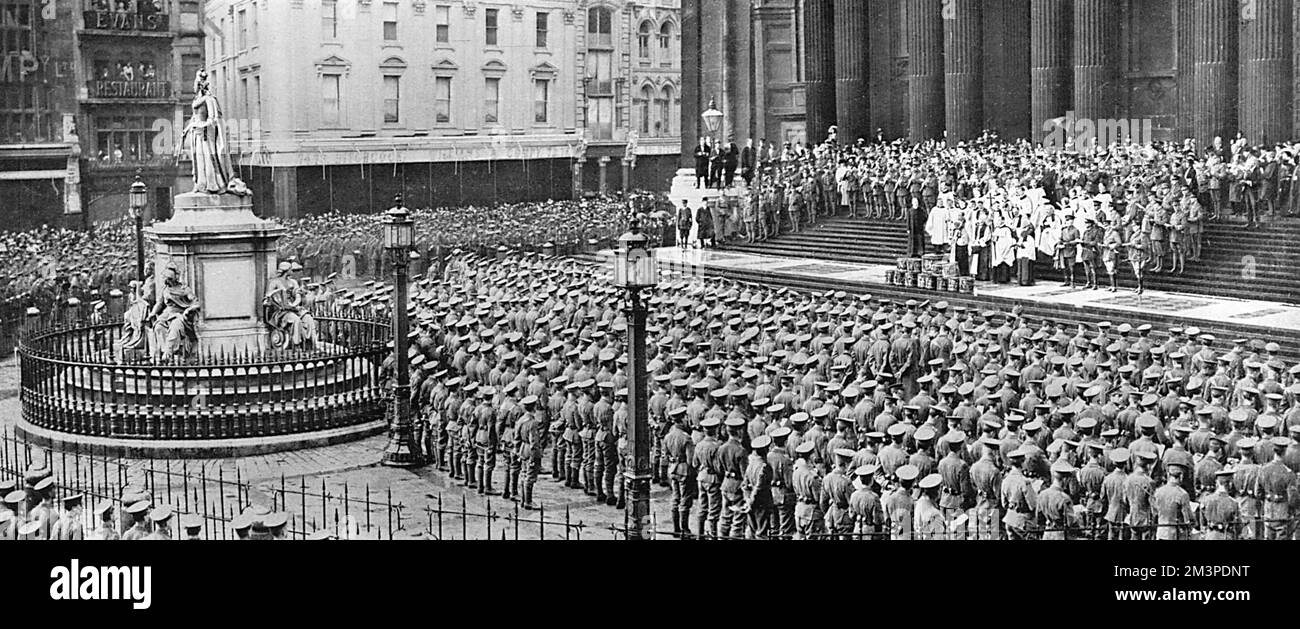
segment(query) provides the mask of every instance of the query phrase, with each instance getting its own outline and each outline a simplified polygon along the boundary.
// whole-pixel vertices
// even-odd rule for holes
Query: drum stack
[[[947,256],[940,254],[928,254],[920,258],[904,257],[896,258],[896,268],[886,271],[886,283],[896,286],[916,288],[923,290],[973,294],[974,288],[974,277],[958,277],[958,264],[947,262]]]

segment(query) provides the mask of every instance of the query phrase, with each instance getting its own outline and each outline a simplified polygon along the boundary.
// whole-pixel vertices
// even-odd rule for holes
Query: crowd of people
[[[1132,275],[1140,293],[1147,273],[1183,273],[1186,263],[1201,260],[1203,226],[1211,221],[1243,220],[1247,227],[1300,213],[1300,169],[1296,168],[1297,145],[1249,146],[1241,138],[1227,145],[1220,140],[1203,152],[1192,143],[1115,144],[1089,151],[1068,151],[1023,141],[1007,142],[990,133],[969,143],[837,142],[833,129],[829,141],[811,148],[788,144],[778,150],[766,140],[739,151],[738,172],[748,186],[715,200],[707,218],[714,233],[739,235],[752,242],[809,226],[830,215],[865,216],[911,222],[910,253],[945,252],[963,275],[1009,283],[1015,275],[1028,284],[1036,261],[1049,262],[1064,275],[1065,285],[1118,290],[1117,276]],[[696,173],[702,185],[730,187],[732,163],[723,158],[720,178],[707,155],[731,155],[735,146],[707,149],[704,139],[696,150]]]
[[[636,192],[626,200],[605,199],[504,204],[488,207],[412,209],[416,232],[413,272],[436,271],[440,256],[454,248],[483,251],[501,246],[540,250],[549,242],[559,254],[585,247],[590,238],[606,242],[624,232],[633,212],[645,213],[657,239],[662,228],[671,229],[672,218],[665,200],[650,193]],[[21,232],[0,232],[0,258],[6,262],[0,273],[0,320],[15,320],[30,306],[48,311],[53,303],[76,297],[87,309],[104,302],[113,289],[130,294],[130,281],[135,279],[135,222],[125,218],[97,223],[90,231],[47,227]],[[329,213],[279,221],[288,229],[278,244],[278,257],[299,265],[306,287],[319,294],[333,289],[325,283],[330,274],[346,280],[385,275],[382,236],[382,214]],[[153,261],[153,244],[145,238],[145,261]]]
[[[1101,323],[1095,326],[928,302],[897,302],[841,292],[817,294],[710,278],[675,278],[649,290],[648,377],[654,482],[671,487],[671,534],[683,537],[872,537],[896,539],[978,538],[1291,539],[1300,498],[1300,365],[1283,362],[1278,344],[1258,339],[1221,340],[1195,327],[1172,327],[1162,334],[1145,325]],[[543,475],[614,507],[625,505],[629,374],[624,293],[607,282],[601,270],[571,259],[524,255],[499,259],[457,252],[441,277],[418,277],[411,301],[410,375],[421,450],[431,463],[474,491],[501,494],[530,509],[535,485]]]

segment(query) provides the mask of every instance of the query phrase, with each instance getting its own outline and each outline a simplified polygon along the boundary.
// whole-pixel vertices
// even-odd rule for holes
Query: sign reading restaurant
[[[90,82],[91,92],[91,97],[98,98],[169,98],[170,84],[164,81],[132,81],[110,80],[96,80]]]
[[[126,12],[96,11],[83,11],[83,17],[86,29],[109,30],[144,31],[167,31],[169,26],[168,15],[159,13],[146,14]]]

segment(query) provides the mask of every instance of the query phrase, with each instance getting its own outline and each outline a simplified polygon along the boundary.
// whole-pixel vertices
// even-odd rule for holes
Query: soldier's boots
[[[682,532],[680,517],[680,513],[672,510],[671,515],[673,531],[673,535],[677,537],[681,536]]]
[[[596,499],[597,503],[606,503],[607,496],[604,492],[603,488],[598,488],[596,495]]]
[[[485,469],[481,475],[481,479],[479,485],[479,493],[483,495],[489,495],[494,493],[492,486],[492,469]]]
[[[617,508],[622,509],[623,507],[621,504],[622,502],[618,496],[614,495],[614,493],[610,493],[605,500],[605,504],[608,506],[617,506]]]
[[[504,481],[501,496],[504,499],[512,499],[511,481],[511,477],[508,471]]]
[[[569,467],[567,473],[567,481],[566,486],[570,488],[577,489],[581,488],[579,481],[579,468],[573,467]]]

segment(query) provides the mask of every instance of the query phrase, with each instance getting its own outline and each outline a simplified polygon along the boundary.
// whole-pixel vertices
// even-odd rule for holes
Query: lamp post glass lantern
[[[724,114],[716,108],[715,101],[711,99],[707,110],[701,114],[707,129],[710,135],[716,137],[721,127],[724,116]]]
[[[394,270],[394,301],[392,309],[392,325],[394,352],[394,376],[392,412],[389,423],[389,441],[382,458],[383,465],[410,467],[421,464],[423,460],[416,441],[410,410],[410,389],[408,351],[409,338],[408,291],[408,251],[413,241],[414,223],[408,210],[403,206],[402,198],[399,194],[394,201],[394,206],[385,213],[383,224],[385,248],[389,251]]]
[[[632,375],[627,397],[632,419],[628,427],[627,438],[632,447],[632,464],[625,473],[631,496],[627,503],[628,539],[644,539],[649,521],[649,498],[651,477],[650,462],[650,441],[653,437],[650,432],[648,417],[648,390],[646,340],[647,307],[641,292],[658,284],[658,270],[654,251],[649,245],[649,239],[641,233],[639,220],[634,220],[630,231],[619,238],[619,245],[614,254],[613,284],[625,290],[628,297],[626,310],[629,322],[628,357]]]
[[[136,241],[136,262],[137,280],[144,282],[143,240],[142,231],[143,214],[148,202],[148,190],[140,175],[138,170],[129,191],[129,204],[128,208],[130,217],[134,220]]]

